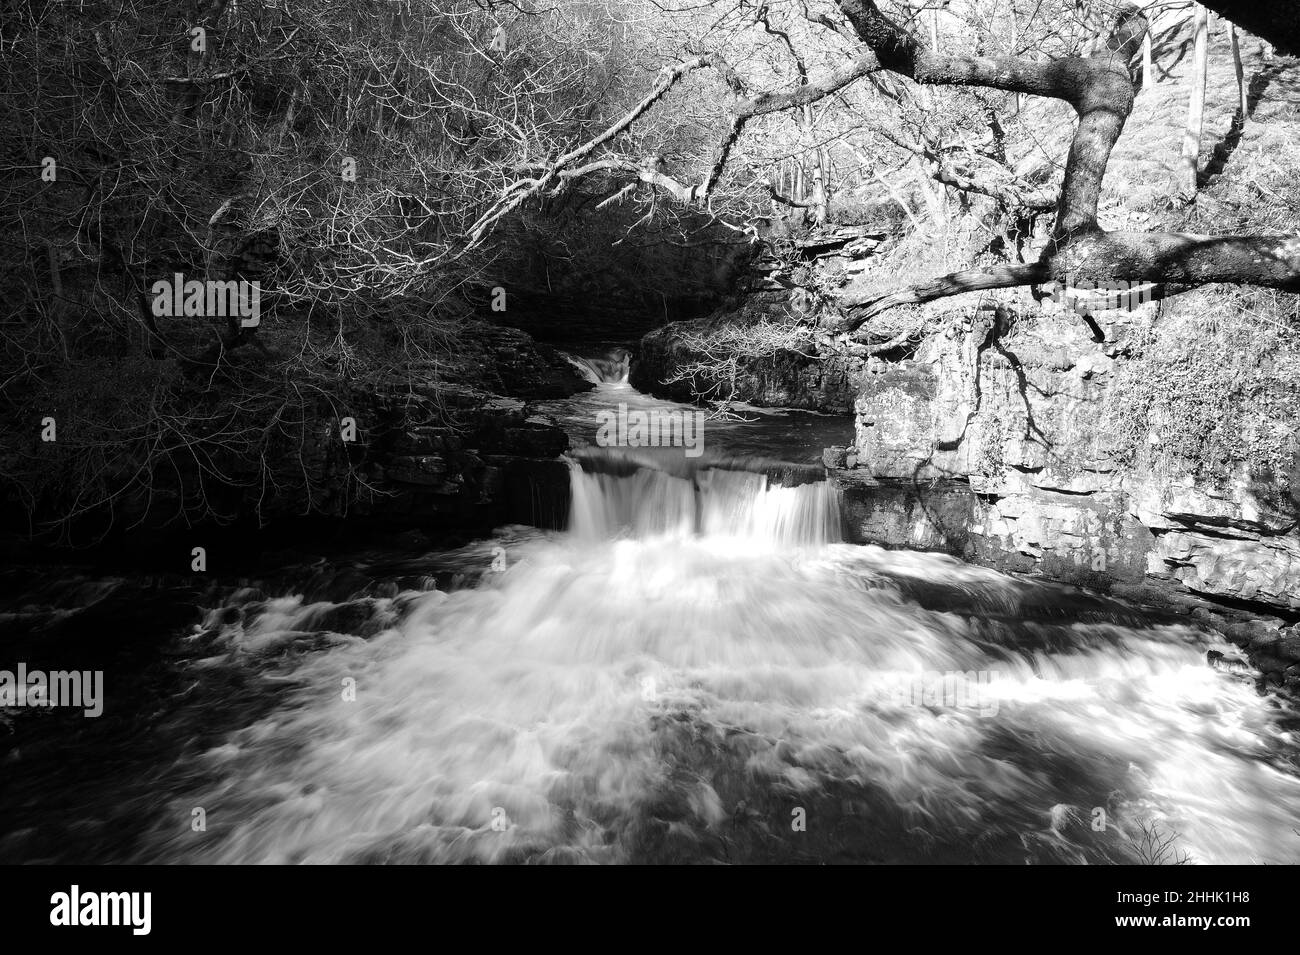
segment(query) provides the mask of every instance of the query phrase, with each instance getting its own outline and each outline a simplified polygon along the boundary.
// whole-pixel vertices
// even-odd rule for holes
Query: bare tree
[[[1102,52],[1093,57],[1067,57],[1041,62],[1013,56],[995,57],[942,56],[930,52],[879,10],[874,0],[839,0],[839,5],[863,42],[878,56],[881,67],[924,84],[986,87],[1060,99],[1074,107],[1079,120],[1068,155],[1051,238],[1041,258],[1034,263],[958,272],[910,288],[852,303],[853,312],[840,329],[851,332],[884,309],[900,304],[914,304],[974,290],[1016,287],[1055,281],[1070,284],[1084,279],[1103,289],[1119,280],[1190,286],[1221,282],[1300,291],[1300,236],[1207,236],[1167,233],[1107,232],[1098,225],[1097,206],[1109,157],[1132,109],[1135,88],[1129,64],[1149,26],[1145,16],[1135,5],[1121,6]]]
[[[939,52],[922,43],[911,30],[886,16],[873,0],[836,0],[847,23],[834,34],[855,37],[862,45],[837,66],[805,77],[792,89],[754,92],[738,70],[719,54],[700,55],[663,69],[653,91],[597,136],[539,169],[537,175],[512,182],[470,231],[478,242],[502,218],[531,197],[553,191],[576,178],[599,171],[617,171],[653,185],[680,201],[707,207],[746,124],[758,117],[801,108],[841,92],[865,76],[877,91],[902,103],[907,96],[883,80],[889,74],[924,86],[981,89],[1061,100],[1074,108],[1078,121],[1055,198],[1005,175],[954,167],[949,148],[911,140],[874,127],[874,131],[921,159],[938,182],[1026,209],[1054,208],[1054,222],[1046,245],[1037,261],[956,272],[899,291],[846,298],[847,315],[838,331],[852,333],[881,310],[902,304],[916,304],[969,291],[1085,281],[1100,289],[1121,281],[1155,284],[1159,296],[1170,289],[1224,282],[1300,291],[1300,237],[1293,235],[1206,236],[1176,233],[1105,231],[1098,224],[1098,203],[1109,158],[1132,109],[1137,77],[1134,64],[1150,26],[1142,10],[1129,2],[1116,3],[1112,22],[1091,57],[1065,52],[1043,60],[1019,54],[976,56]],[[690,184],[658,168],[650,169],[627,157],[591,158],[640,120],[688,74],[711,69],[733,94],[725,113],[726,128],[699,183]],[[1061,37],[1060,44],[1067,50],[1079,44]]]
[[[472,287],[501,284],[496,259],[517,253],[526,224],[517,221],[472,255],[464,254],[464,231],[524,156],[585,136],[599,110],[623,106],[617,67],[638,54],[636,33],[622,53],[614,53],[619,0],[532,11],[491,12],[472,0],[425,0],[380,4],[308,0],[290,5],[264,0],[175,4],[154,0],[80,0],[76,3],[8,4],[0,29],[0,166],[0,410],[0,478],[35,512],[72,519],[92,511],[162,509],[175,518],[210,515],[216,504],[211,488],[250,487],[258,500],[279,496],[312,506],[317,472],[294,464],[316,440],[313,431],[360,392],[417,380],[435,385]],[[197,280],[257,280],[263,287],[261,325],[244,325],[236,315],[154,315],[149,288],[179,272]],[[59,440],[33,446],[30,424],[57,417]]]
[[[1183,195],[1188,198],[1195,198],[1199,168],[1199,157],[1203,127],[1208,58],[1208,11],[1203,7],[1197,5],[1194,15],[1194,46],[1190,69],[1190,94],[1188,116],[1182,146],[1182,161]]]

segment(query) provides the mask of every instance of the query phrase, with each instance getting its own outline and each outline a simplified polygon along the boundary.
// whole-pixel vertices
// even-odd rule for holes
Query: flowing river
[[[590,437],[600,408],[691,411],[635,393],[611,368],[592,366],[598,389],[547,408],[575,430],[570,528],[560,533],[515,527],[451,552],[359,554],[344,560],[303,560],[274,579],[213,588],[200,625],[170,635],[165,652],[125,649],[108,658],[109,676],[132,674],[126,702],[97,722],[13,717],[5,773],[0,861],[519,863],[718,862],[973,863],[1300,862],[1300,752],[1293,710],[1257,690],[1251,670],[1209,666],[1208,651],[1232,652],[1211,635],[1080,591],[1014,578],[940,556],[844,543],[837,494],[815,465],[822,444],[847,441],[846,419],[754,411],[755,421],[706,422],[704,454],[596,447]],[[140,617],[118,626],[159,626],[174,598],[155,588],[133,596]],[[87,579],[66,587],[113,588],[122,582]]]

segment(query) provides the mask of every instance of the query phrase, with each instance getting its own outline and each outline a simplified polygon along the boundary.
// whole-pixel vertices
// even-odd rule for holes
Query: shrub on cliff
[[[1127,465],[1149,467],[1171,478],[1190,472],[1201,478],[1225,480],[1243,468],[1253,478],[1295,488],[1300,466],[1297,427],[1300,415],[1300,316],[1288,315],[1276,293],[1259,292],[1247,294],[1196,293],[1145,330],[1117,366],[1115,386],[1107,393],[1106,428],[1116,439],[1116,452]]]

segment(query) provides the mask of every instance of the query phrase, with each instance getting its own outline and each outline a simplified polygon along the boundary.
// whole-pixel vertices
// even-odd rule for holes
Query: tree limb
[[[1132,107],[1134,92],[1128,64],[1149,27],[1141,10],[1131,5],[1120,9],[1103,53],[1094,57],[1069,57],[1042,62],[1012,56],[972,57],[941,55],[928,49],[881,13],[873,0],[837,0],[856,32],[876,55],[883,68],[928,85],[969,85],[1049,97],[1071,103],[1080,119],[1067,161],[1065,177],[1058,200],[1054,238],[1060,239],[1097,228],[1097,209],[1102,175]]]
[[[1053,97],[1073,104],[1079,120],[1066,163],[1051,240],[1039,261],[1030,265],[958,272],[906,289],[847,303],[850,314],[840,325],[840,331],[855,331],[868,319],[895,305],[920,303],[968,291],[1039,284],[1053,280],[1067,286],[1084,281],[1101,289],[1122,281],[1190,287],[1213,283],[1243,284],[1300,292],[1300,235],[1215,237],[1169,233],[1104,232],[1097,223],[1097,205],[1110,155],[1131,111],[1135,84],[1128,65],[1149,28],[1144,14],[1131,4],[1119,11],[1103,52],[1095,57],[1071,57],[1042,64],[1014,57],[990,58],[943,56],[929,50],[879,12],[874,0],[837,0],[860,37],[875,52],[883,68],[926,84],[964,84]]]
[[[918,304],[967,292],[1016,287],[1043,283],[1051,279],[1050,269],[1042,262],[962,271],[943,276],[915,286],[889,293],[871,296],[860,300],[849,299],[844,303],[853,313],[837,328],[840,333],[853,332],[868,320],[886,310],[897,306]]]

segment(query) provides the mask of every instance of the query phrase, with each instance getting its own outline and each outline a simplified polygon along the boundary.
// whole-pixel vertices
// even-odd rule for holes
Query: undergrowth
[[[1243,464],[1249,474],[1287,480],[1295,466],[1297,425],[1300,421],[1300,329],[1295,321],[1296,305],[1271,292],[1226,293],[1220,289],[1184,296],[1177,311],[1145,330],[1133,344],[1133,352],[1117,364],[1116,381],[1108,392],[1103,414],[1105,431],[1112,436],[1116,457],[1127,466],[1146,464],[1167,474],[1190,472],[1201,478],[1224,477]]]

